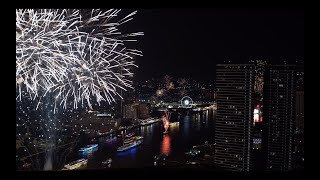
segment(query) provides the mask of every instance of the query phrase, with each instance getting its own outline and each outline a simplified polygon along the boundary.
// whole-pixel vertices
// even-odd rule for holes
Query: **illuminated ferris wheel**
[[[188,96],[184,96],[181,100],[181,104],[183,108],[191,108],[193,103],[192,99]]]

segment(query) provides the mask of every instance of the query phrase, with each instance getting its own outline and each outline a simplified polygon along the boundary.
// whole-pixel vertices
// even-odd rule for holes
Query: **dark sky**
[[[146,78],[168,74],[179,76],[187,76],[195,78],[214,79],[215,75],[215,65],[223,60],[228,59],[234,62],[239,62],[239,60],[256,59],[268,59],[279,60],[283,58],[294,61],[296,57],[304,57],[304,14],[303,10],[295,9],[140,9],[132,22],[129,26],[137,31],[142,31],[146,34],[139,39],[138,46],[143,52],[144,56],[137,58],[137,63],[139,67],[136,73],[137,78]]]

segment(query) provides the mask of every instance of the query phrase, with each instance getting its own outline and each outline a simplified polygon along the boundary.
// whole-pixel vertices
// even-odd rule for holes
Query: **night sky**
[[[167,74],[174,76],[185,76],[197,79],[215,79],[215,65],[222,62],[227,59],[235,63],[253,59],[263,59],[277,61],[285,58],[289,61],[295,61],[297,57],[304,57],[304,14],[303,10],[295,9],[139,9],[137,14],[132,22],[128,26],[131,30],[138,31],[142,31],[146,34],[138,39],[137,48],[143,51],[144,57],[137,57],[137,63],[139,67],[136,71],[136,78],[141,79],[146,79]]]

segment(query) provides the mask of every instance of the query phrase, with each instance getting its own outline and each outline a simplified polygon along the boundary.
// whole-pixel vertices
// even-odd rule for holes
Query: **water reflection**
[[[186,139],[187,139],[189,135],[190,121],[190,116],[186,115],[183,119],[183,134],[185,138]]]
[[[200,130],[201,120],[200,113],[198,113],[194,115],[195,117],[195,123],[194,126],[196,127],[194,127],[196,131],[199,131]]]
[[[169,155],[171,151],[171,140],[169,135],[165,135],[162,142],[161,147],[161,154]]]
[[[135,147],[131,149],[126,151],[120,152],[117,153],[118,156],[131,156],[133,159],[136,155],[138,147]]]
[[[154,129],[156,124],[150,124],[152,125],[145,126],[141,126],[141,134],[144,136],[148,136],[152,134],[153,134],[153,129]]]
[[[176,124],[174,124],[169,127],[170,134],[175,134],[179,132],[180,127],[180,123]]]
[[[117,142],[117,137],[115,136],[108,136],[106,137],[100,137],[99,140],[99,145],[102,144],[112,144]]]
[[[201,119],[203,119],[203,123],[206,128],[208,127],[208,118],[209,112],[207,109],[204,113],[204,117]]]
[[[90,159],[88,166],[92,168],[101,167],[101,162],[109,158],[112,158],[112,168],[130,168],[154,166],[155,155],[163,154],[168,155],[179,161],[184,159],[184,155],[186,150],[195,145],[203,144],[206,141],[213,142],[214,138],[214,124],[215,112],[208,111],[204,111],[199,113],[189,113],[189,115],[174,113],[172,115],[172,122],[180,122],[179,125],[172,125],[169,129],[169,134],[164,136],[163,133],[164,129],[162,123],[157,123],[146,126],[142,126],[139,128],[132,130],[136,135],[144,137],[143,144],[139,146],[124,152],[116,152],[117,148],[122,145],[122,138],[116,137],[117,136],[109,137],[99,138],[99,151],[94,154],[94,158]]]

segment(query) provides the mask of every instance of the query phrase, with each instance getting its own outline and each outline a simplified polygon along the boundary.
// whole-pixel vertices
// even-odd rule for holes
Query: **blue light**
[[[136,154],[137,150],[138,147],[135,147],[131,149],[126,151],[118,152],[117,153],[118,156],[124,156],[129,155],[134,156]]]

